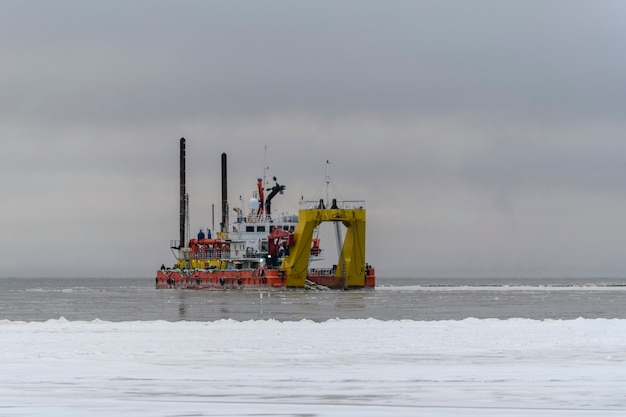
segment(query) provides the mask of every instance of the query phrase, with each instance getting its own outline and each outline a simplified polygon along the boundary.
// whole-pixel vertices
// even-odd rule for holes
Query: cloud
[[[463,173],[467,178],[484,185],[510,191],[521,187],[543,185],[557,188],[562,187],[577,188],[618,193],[622,192],[621,180],[626,172],[626,168],[623,163],[623,156],[626,152],[626,145],[622,139],[623,123],[616,123],[610,120],[602,120],[592,123],[571,123],[565,126],[548,127],[544,126],[521,126],[517,130],[504,133],[502,137],[467,165]]]
[[[65,2],[35,10],[27,6],[12,5],[14,16],[5,15],[3,33],[14,41],[4,41],[6,66],[3,86],[5,111],[33,112],[53,118],[91,117],[113,120],[193,116],[205,114],[268,114],[293,111],[332,114],[473,114],[488,118],[521,116],[535,118],[576,117],[581,114],[620,117],[616,109],[624,105],[625,82],[621,76],[626,60],[620,50],[622,6],[608,1],[592,9],[578,2],[538,5],[464,2],[410,3],[398,2],[382,9],[376,2],[301,3],[296,6],[274,1],[262,5],[233,2],[189,2],[175,7],[167,2],[137,2],[131,5],[112,3],[99,5]]]

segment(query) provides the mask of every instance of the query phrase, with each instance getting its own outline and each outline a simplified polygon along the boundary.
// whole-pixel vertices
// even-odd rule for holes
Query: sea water
[[[531,416],[619,416],[626,414],[626,283],[621,280],[454,280],[380,279],[376,289],[348,291],[215,291],[155,290],[152,279],[5,279],[0,279],[0,416],[313,416]]]
[[[313,291],[301,289],[279,290],[238,290],[232,291],[156,290],[152,278],[4,278],[0,282],[0,319],[34,321],[63,318],[68,320],[145,321],[155,320],[178,321],[212,321],[222,319],[244,320],[273,319],[284,321],[303,320],[322,321],[337,318],[347,319],[416,320],[458,320],[466,318],[519,318],[544,319],[603,318],[626,318],[626,279],[379,279],[375,289],[340,291]]]

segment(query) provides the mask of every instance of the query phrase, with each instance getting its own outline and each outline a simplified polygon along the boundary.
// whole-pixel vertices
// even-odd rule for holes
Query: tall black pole
[[[186,209],[185,205],[186,185],[186,172],[185,161],[186,157],[185,144],[185,139],[181,137],[180,142],[180,221],[179,225],[180,235],[180,246],[181,248],[186,246],[185,237],[185,214]]]
[[[228,213],[227,190],[227,157],[226,153],[222,153],[221,158],[221,168],[222,190],[222,215],[221,232],[226,232],[228,228]]]

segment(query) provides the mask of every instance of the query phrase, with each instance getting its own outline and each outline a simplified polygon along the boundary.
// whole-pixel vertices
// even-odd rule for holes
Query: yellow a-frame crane
[[[304,287],[307,278],[312,239],[314,230],[323,222],[341,222],[347,228],[338,263],[335,273],[335,277],[342,280],[344,287],[365,287],[365,253],[366,215],[363,202],[343,202],[340,206],[352,208],[332,208],[328,209],[322,208],[299,209],[299,221],[293,236],[288,255],[283,261],[280,268],[284,272],[286,287]]]

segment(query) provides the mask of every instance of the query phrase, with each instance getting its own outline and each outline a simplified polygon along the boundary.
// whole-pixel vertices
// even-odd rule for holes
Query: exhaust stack
[[[222,191],[222,213],[221,232],[228,232],[229,222],[228,210],[227,183],[227,157],[226,153],[222,153],[221,158],[221,169]]]
[[[179,229],[180,234],[179,236],[180,240],[179,247],[181,248],[186,246],[186,226],[185,228],[186,218],[186,168],[185,164],[186,156],[186,152],[185,139],[181,137],[180,142],[180,207],[179,216],[180,214]]]

